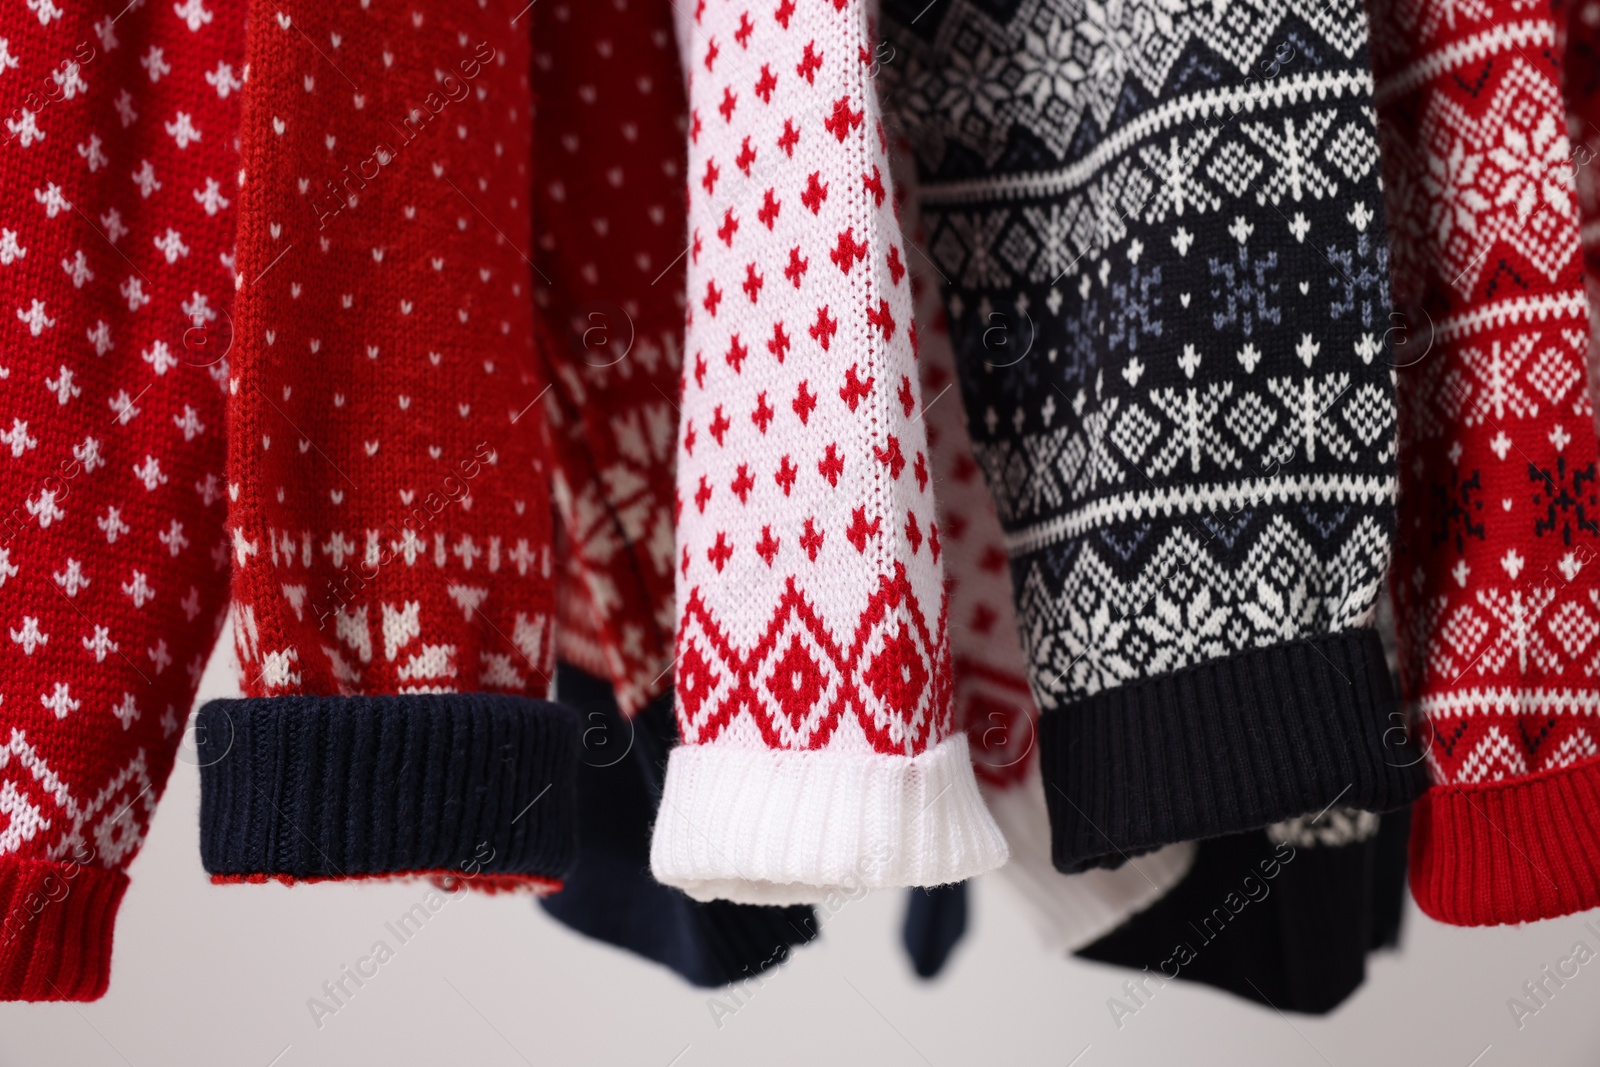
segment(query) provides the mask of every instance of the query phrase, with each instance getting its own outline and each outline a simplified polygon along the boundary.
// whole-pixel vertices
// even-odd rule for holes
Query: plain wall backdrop
[[[180,758],[137,861],[118,922],[110,992],[96,1004],[0,1004],[0,1065],[35,1067],[251,1067],[605,1064],[663,1067],[829,1063],[953,1067],[977,1064],[1100,1067],[1141,1064],[1347,1067],[1420,1063],[1436,1067],[1575,1067],[1600,1063],[1600,959],[1590,961],[1518,1029],[1507,1001],[1583,942],[1600,954],[1600,939],[1584,928],[1600,911],[1515,928],[1461,929],[1436,924],[1409,906],[1401,951],[1373,957],[1365,986],[1329,1018],[1286,1016],[1204,988],[1169,982],[1118,1029],[1108,1005],[1131,972],[1046,954],[994,879],[976,884],[968,933],[941,978],[928,984],[914,978],[899,942],[904,892],[873,893],[824,918],[821,938],[755,987],[717,994],[692,988],[662,968],[567,931],[524,897],[466,895],[441,909],[320,1028],[306,1002],[383,939],[396,943],[385,927],[427,894],[425,883],[211,886],[200,865],[197,846],[198,770]],[[230,637],[226,636],[207,669],[199,700],[236,694]]]

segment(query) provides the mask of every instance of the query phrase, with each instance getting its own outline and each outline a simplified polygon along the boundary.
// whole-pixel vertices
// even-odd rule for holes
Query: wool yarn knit
[[[1050,823],[1040,771],[1037,707],[1028,688],[1027,663],[1016,618],[1004,535],[989,488],[974,455],[935,269],[926,257],[915,251],[909,261],[917,323],[930,462],[943,541],[950,623],[955,719],[968,738],[982,797],[1011,848],[1011,858],[994,874],[1023,906],[1048,951],[1069,952],[1095,939],[1158,899],[1185,876],[1194,857],[1194,843],[1178,843],[1137,858],[1119,868],[1064,875],[1052,865]],[[906,235],[914,248],[925,244],[909,154],[897,152],[895,171]],[[931,951],[917,954],[928,966],[944,957]],[[949,929],[932,922],[923,928],[936,933]]]
[[[217,880],[302,879],[433,874],[485,888],[555,886],[572,860],[579,721],[545,699],[553,667],[550,459],[541,397],[548,386],[535,359],[530,31],[512,12],[439,4],[403,9],[342,2],[292,12],[252,4],[241,130],[239,277],[229,394],[228,499],[236,630],[246,700],[203,708],[202,809],[202,859]]]
[[[823,899],[831,887],[933,885],[957,881],[1003,863],[1007,847],[977,792],[965,738],[954,726],[940,538],[921,412],[906,251],[897,223],[864,0],[746,5],[712,0],[678,7],[678,37],[690,90],[688,304],[677,478],[677,711],[683,744],[673,751],[651,850],[655,877],[700,899],[783,902]]]
[[[1370,621],[1389,557],[1395,486],[1393,375],[1387,356],[1387,260],[1364,17],[1356,0],[1191,7],[1152,19],[1140,7],[1028,0],[1001,10],[979,3],[885,5],[885,35],[897,51],[886,92],[916,149],[929,254],[940,269],[972,437],[1005,531],[1032,692],[1041,709],[1039,745],[1057,869],[1068,872],[1116,864],[1159,845],[1253,829],[1340,803],[1377,811],[1408,803],[1425,782],[1393,719],[1394,695]]]
[[[221,626],[226,590],[223,412],[238,166],[235,140],[244,36],[243,4],[131,4],[121,11],[77,3],[9,5],[0,13],[0,181],[9,194],[0,210],[0,474],[6,516],[0,538],[0,683],[0,999],[93,1000],[107,989],[115,915],[154,808],[168,777],[205,659]]]
[[[1396,609],[1403,693],[1418,708],[1432,787],[1415,808],[1410,886],[1420,907],[1434,918],[1463,925],[1528,921],[1600,906],[1600,750],[1590,718],[1600,699],[1595,680],[1600,531],[1593,411],[1585,375],[1591,325],[1584,283],[1573,148],[1568,140],[1556,24],[1548,3],[1443,8],[1409,1],[1373,6],[1386,191],[1392,221],[1396,306],[1419,347],[1401,371],[1401,533],[1391,584]]]

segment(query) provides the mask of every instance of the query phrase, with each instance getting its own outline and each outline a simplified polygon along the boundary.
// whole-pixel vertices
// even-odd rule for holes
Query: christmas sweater
[[[553,573],[549,455],[534,318],[531,209],[533,131],[529,27],[514,13],[440,4],[400,10],[345,3],[292,12],[252,5],[241,131],[239,273],[228,403],[228,513],[235,621],[246,698],[202,708],[201,857],[217,880],[304,879],[430,874],[484,887],[557,885],[572,857],[578,718],[545,698],[553,669]]]
[[[1193,842],[1174,844],[1115,869],[1064,875],[1052,865],[1050,824],[1040,771],[1037,707],[1029,691],[1025,657],[1016,618],[1003,531],[989,489],[974,456],[936,273],[929,260],[913,253],[908,262],[920,341],[920,359],[931,470],[943,543],[950,624],[955,721],[967,736],[982,797],[1010,846],[1011,858],[995,873],[1023,905],[1047,950],[1072,952],[1120,925],[1131,915],[1151,905],[1187,875],[1196,853]],[[923,243],[910,157],[897,145],[895,173],[909,242]]]
[[[1058,870],[1106,867],[1167,843],[1251,830],[1336,804],[1379,811],[1407,803],[1424,783],[1395,720],[1393,691],[1371,620],[1389,557],[1395,488],[1393,383],[1387,345],[1387,262],[1365,21],[1357,0],[1189,7],[1163,12],[1069,0],[1027,0],[1000,10],[978,3],[885,5],[888,97],[917,152],[928,255],[941,273],[973,442],[1004,527],[1033,695],[1041,708],[1038,744]]]
[[[1395,303],[1407,345],[1398,348],[1401,443],[1400,537],[1392,579],[1404,696],[1415,705],[1432,788],[1415,807],[1411,887],[1422,910],[1444,921],[1467,924],[1527,921],[1600,905],[1600,749],[1590,720],[1600,701],[1595,675],[1600,606],[1600,495],[1596,488],[1596,437],[1586,369],[1591,323],[1585,288],[1574,172],[1588,165],[1568,141],[1557,23],[1548,2],[1456,7],[1400,2],[1373,5],[1385,177],[1393,230]],[[1577,85],[1593,72],[1574,70]]]
[[[120,9],[35,1],[0,11],[0,100],[4,100],[0,179],[9,196],[0,208],[0,470],[6,511],[0,541],[0,734],[0,999],[89,1000],[107,988],[114,920],[132,862],[177,755],[193,693],[222,621],[226,597],[224,417],[238,166],[236,136],[243,69],[245,6],[235,3],[130,4]]]
[[[711,0],[676,9],[689,104],[687,315],[678,440],[676,709],[683,743],[672,752],[652,845],[656,878],[702,899],[781,902],[821,900],[834,885],[933,885],[957,881],[1001,864],[1008,851],[977,790],[966,741],[953,719],[940,521],[934,508],[905,247],[896,218],[865,0],[776,0],[753,7]]]

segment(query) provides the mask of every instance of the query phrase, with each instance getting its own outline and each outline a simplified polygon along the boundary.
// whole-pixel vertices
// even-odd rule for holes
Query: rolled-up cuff
[[[1382,813],[1410,804],[1428,785],[1421,755],[1407,735],[1379,640],[1374,630],[1361,629],[1255,649],[1100,693],[1042,717],[1039,732],[1046,801],[1051,814],[1054,865],[1064,873],[1119,865],[1129,857],[1172,843],[1239,833],[1338,805]]]
[[[964,735],[955,735],[916,757],[863,753],[773,750],[724,744],[679,746],[670,753],[665,788],[652,840],[651,863],[656,879],[697,899],[769,904],[821,903],[833,895],[868,889],[949,884],[1000,866],[1009,857],[1006,842],[979,796]]]
[[[358,697],[292,696],[209,702],[195,722],[201,777],[201,848],[203,864],[215,881],[309,880],[431,875],[504,888],[519,885],[542,891],[557,886],[575,858],[577,762],[581,724],[573,711],[554,703],[492,693]]]
[[[122,871],[72,863],[12,858],[0,862],[0,1001],[92,1001],[104,995],[109,980],[114,920],[129,879]]]
[[[1438,921],[1460,925],[1486,925],[1527,922],[1556,917],[1600,906],[1600,758],[1514,780],[1470,785],[1439,785],[1428,791],[1413,809],[1410,880],[1412,893],[1422,911]]]

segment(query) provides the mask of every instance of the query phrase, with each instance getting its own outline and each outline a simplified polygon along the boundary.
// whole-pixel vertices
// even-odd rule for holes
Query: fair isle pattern
[[[229,384],[229,493],[237,641],[247,696],[491,692],[544,696],[553,666],[549,470],[534,346],[531,246],[531,100],[527,29],[508,25],[512,14],[469,6],[383,11],[343,1],[288,14],[266,3],[252,9],[251,76],[242,123],[243,180],[235,370]]]
[[[552,490],[566,537],[557,588],[557,644],[563,658],[612,681],[620,711],[631,716],[670,685],[675,615],[673,601],[673,502],[683,311],[685,101],[669,6],[635,0],[540,4],[530,11],[534,44],[535,262],[540,274],[534,294],[550,335],[541,347],[553,386],[545,401],[556,464]]]
[[[1425,715],[1428,764],[1435,783],[1489,783],[1575,766],[1600,755],[1600,732],[1593,727],[1600,651],[1600,494],[1596,487],[1596,437],[1585,373],[1590,331],[1581,262],[1579,215],[1550,7],[1542,2],[1455,5],[1448,19],[1432,4],[1404,0],[1377,5],[1377,64],[1394,252],[1396,306],[1408,317],[1407,329],[1432,335],[1431,351],[1401,371],[1402,455],[1401,535],[1393,578],[1404,693]]]
[[[9,5],[0,16],[0,97],[5,107],[0,173],[7,196],[0,212],[0,447],[6,509],[0,557],[0,864],[7,888],[0,931],[0,997],[85,999],[103,992],[113,913],[88,916],[104,944],[56,928],[56,918],[94,899],[116,909],[93,885],[133,860],[167,778],[201,671],[221,625],[225,598],[224,401],[238,161],[235,145],[244,34],[243,5],[135,3],[122,10],[62,0],[58,3]],[[51,898],[10,895],[33,861],[57,862]],[[61,940],[36,947],[32,971],[25,954],[40,929]],[[83,901],[62,902],[62,887]]]
[[[940,565],[940,542],[920,411],[910,293],[875,91],[865,5],[859,0],[778,0],[753,6],[709,0],[679,8],[679,37],[690,86],[688,297],[678,476],[678,714],[686,743],[917,756],[951,735],[948,644]]]
[[[1387,353],[1387,264],[1364,16],[1357,0],[1167,7],[1060,0],[958,0],[916,19],[918,4],[888,4],[884,29],[897,54],[885,68],[887,95],[918,151],[928,252],[944,277],[974,444],[1006,529],[1034,694],[1047,711],[1127,683],[1264,645],[1369,626],[1387,562],[1395,485],[1392,376]]]

